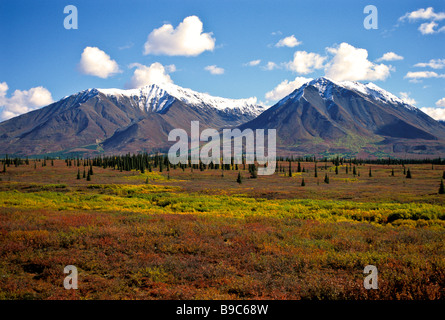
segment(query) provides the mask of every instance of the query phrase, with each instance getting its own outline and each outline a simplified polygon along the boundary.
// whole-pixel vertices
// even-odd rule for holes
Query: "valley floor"
[[[297,172],[294,162],[292,178],[287,175],[287,162],[282,164],[285,172],[253,179],[241,165],[242,184],[236,183],[238,171],[174,169],[141,173],[137,171],[122,172],[95,167],[91,180],[76,179],[78,167],[67,167],[63,160],[55,160],[54,165],[31,161],[29,165],[10,166],[0,176],[0,299],[445,299],[445,195],[438,194],[439,185],[445,166],[407,165],[412,175],[411,179],[406,178],[400,165],[357,165],[357,176],[341,165],[336,175],[333,163],[318,163],[318,177],[314,177],[314,163],[301,162],[306,172]],[[77,266],[79,273],[78,290],[64,290],[64,267],[68,265]],[[363,285],[365,265],[375,265],[378,270],[378,290],[366,290]],[[330,178],[329,184],[323,183],[326,173]]]

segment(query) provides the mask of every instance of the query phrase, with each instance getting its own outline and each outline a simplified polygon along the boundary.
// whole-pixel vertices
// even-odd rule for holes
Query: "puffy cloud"
[[[404,78],[414,79],[433,78],[444,78],[445,76],[445,74],[439,74],[433,71],[419,71],[417,72],[408,72],[405,76]]]
[[[435,103],[437,107],[441,107],[445,108],[445,98],[442,98],[440,99]]]
[[[81,55],[81,59],[79,65],[79,70],[84,74],[96,76],[102,78],[107,78],[112,75],[121,72],[118,65],[115,60],[113,60],[103,51],[96,47],[86,47],[83,51]]]
[[[368,80],[385,80],[390,74],[391,67],[384,64],[375,64],[368,60],[368,54],[367,49],[357,48],[347,43],[342,43],[337,47],[327,48],[328,52],[334,55],[332,59],[327,64],[325,68],[326,76],[335,80],[340,81],[347,80],[351,81]]]
[[[176,30],[171,24],[165,24],[159,28],[152,31],[148,36],[147,40],[144,45],[144,55],[151,54],[175,56],[196,56],[208,50],[213,52],[215,45],[215,40],[212,36],[212,33],[203,33],[203,24],[197,16],[188,16],[177,26]]]
[[[298,51],[294,53],[294,59],[286,65],[289,70],[296,72],[300,74],[307,74],[312,72],[316,69],[320,69],[324,67],[324,62],[327,58],[320,55],[316,53],[309,53],[305,51]]]
[[[400,98],[406,103],[412,105],[416,105],[416,103],[417,103],[415,99],[409,97],[410,95],[410,93],[408,92],[400,92]]]
[[[420,108],[420,110],[427,114],[431,117],[436,120],[445,120],[445,97],[440,99],[435,103],[437,107],[438,108],[429,108],[431,107],[424,108]]]
[[[258,60],[254,60],[250,61],[249,62],[244,64],[246,66],[256,66],[260,64],[261,62],[261,61],[259,58]]]
[[[421,24],[418,29],[423,35],[433,34],[443,32],[445,32],[445,26],[442,27],[438,29],[435,28],[439,26],[438,25],[436,22],[432,21],[430,22]]]
[[[418,63],[413,66],[415,67],[429,67],[435,69],[441,69],[445,67],[445,59],[431,59],[429,62],[425,63]]]
[[[281,67],[274,62],[269,61],[266,65],[262,67],[263,70],[267,70],[270,71],[275,69],[279,69]]]
[[[302,42],[297,40],[294,35],[292,35],[287,37],[286,37],[278,41],[275,46],[278,47],[295,47],[301,44],[302,44]]]
[[[167,73],[172,73],[177,71],[176,66],[173,64],[168,65],[164,66],[165,69]]]
[[[425,9],[422,8],[415,11],[406,13],[405,15],[399,18],[399,21],[403,21],[408,20],[411,22],[419,20],[429,20],[429,22],[422,23],[419,27],[418,30],[424,35],[437,34],[435,33],[445,32],[445,26],[436,29],[439,25],[434,21],[439,21],[445,19],[445,12],[440,12],[436,13],[432,7],[429,7]]]
[[[5,97],[7,92],[9,88],[6,82],[2,82],[1,84],[0,82],[0,99],[1,99]]]
[[[441,20],[445,19],[445,12],[443,12],[435,13],[433,7],[429,7],[425,9],[422,8],[415,11],[409,12],[407,13],[403,16],[399,18],[400,22],[407,19],[411,21],[420,20],[420,19],[427,20]]]
[[[431,117],[436,120],[445,120],[445,108],[431,108],[427,107],[425,108],[420,108],[420,110],[427,114]]]
[[[209,65],[204,68],[205,70],[210,72],[213,75],[219,75],[224,74],[225,69],[215,66],[217,65]]]
[[[293,81],[284,80],[272,90],[266,93],[265,96],[266,100],[271,101],[275,101],[283,98],[295,90],[299,88],[304,84],[312,80],[311,78],[300,77],[296,77]]]
[[[377,62],[386,61],[390,61],[403,60],[404,58],[405,57],[395,54],[397,53],[392,52],[388,52],[383,55],[383,56],[376,60]]]
[[[32,88],[28,90],[15,90],[10,98],[6,96],[9,88],[6,82],[2,82],[4,83],[0,83],[0,121],[6,120],[24,113],[26,113],[39,108],[47,105],[53,102],[51,94],[46,88],[40,86]]]
[[[128,88],[139,88],[148,85],[152,84],[173,83],[173,82],[168,73],[176,70],[175,65],[170,65],[166,67],[156,61],[149,66],[146,66],[138,63],[134,63],[129,66],[131,68],[136,68],[132,77],[130,81],[126,86]]]

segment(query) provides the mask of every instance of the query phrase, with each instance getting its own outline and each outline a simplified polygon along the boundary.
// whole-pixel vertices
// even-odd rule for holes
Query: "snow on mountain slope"
[[[167,109],[176,99],[188,104],[200,107],[212,107],[225,112],[246,114],[256,116],[265,110],[264,107],[257,105],[257,98],[239,99],[231,99],[211,96],[205,93],[201,93],[172,84],[163,84],[161,85],[153,84],[141,88],[124,90],[120,89],[96,89],[100,92],[108,96],[114,96],[117,98],[124,96],[136,101],[141,109],[149,111],[161,112]]]
[[[385,102],[391,103],[396,105],[400,104],[409,109],[414,111],[418,110],[416,107],[407,103],[402,99],[401,99],[371,82],[365,84],[354,81],[345,81],[337,82],[331,79],[324,77],[320,77],[320,78],[312,80],[304,84],[289,95],[278,102],[278,106],[290,99],[299,99],[304,93],[304,89],[309,86],[313,86],[317,88],[322,98],[328,100],[333,100],[332,92],[334,87],[335,86],[356,92],[374,100],[379,100]]]

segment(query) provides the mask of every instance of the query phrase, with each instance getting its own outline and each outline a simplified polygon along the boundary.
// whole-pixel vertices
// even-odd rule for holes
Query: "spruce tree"
[[[90,172],[91,171],[88,171],[86,179],[87,181],[91,181]]]
[[[445,171],[443,171],[442,179],[445,179]]]
[[[316,163],[315,166],[315,170],[314,177],[317,178],[318,176],[318,171]]]
[[[80,178],[80,169],[78,169],[77,176],[78,181]]]
[[[240,185],[242,182],[242,180],[240,172],[238,174],[237,181]]]
[[[357,175],[357,171],[355,165],[353,168],[353,175],[356,176]]]
[[[406,178],[412,179],[410,178],[412,178],[411,173],[409,167],[406,174]]]
[[[289,160],[289,174],[288,172],[289,177],[292,177],[292,170],[291,163]],[[300,171],[297,172],[300,172],[301,171],[301,167],[299,167]]]
[[[305,182],[303,177],[301,184],[301,186],[305,186]]]
[[[335,169],[335,174],[338,175],[339,169],[338,171],[338,166],[336,166]]]
[[[442,178],[441,181],[438,193],[441,194],[445,194],[445,188],[444,183]]]
[[[258,170],[255,164],[249,164],[249,172],[251,175],[250,177],[254,179],[258,178],[257,177]]]
[[[329,184],[329,178],[327,174],[326,173],[324,180],[325,183]]]
[[[369,171],[369,177],[372,177],[372,171],[370,166]]]
[[[391,175],[391,176],[395,176],[394,168],[393,170],[392,168]]]

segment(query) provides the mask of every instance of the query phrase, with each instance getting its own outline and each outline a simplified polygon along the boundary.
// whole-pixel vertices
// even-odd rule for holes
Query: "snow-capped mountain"
[[[398,154],[405,157],[406,153],[419,154],[439,154],[445,151],[445,127],[424,113],[420,110],[385,90],[372,83],[363,84],[359,82],[346,81],[338,82],[322,77],[304,84],[253,120],[240,126],[241,129],[249,128],[253,129],[262,128],[277,129],[278,144],[287,151],[292,151],[302,154],[326,154],[333,153],[356,154],[364,151],[367,156]]]
[[[251,120],[261,113],[264,109],[256,103],[256,98],[242,99],[229,99],[217,97],[183,88],[173,84],[151,85],[136,89],[125,90],[115,89],[88,89],[64,98],[48,106],[0,123],[0,150],[5,153],[31,155],[75,149],[77,151],[85,150],[84,146],[88,146],[87,151],[95,145],[111,150],[130,152],[137,152],[141,150],[162,149],[168,145],[168,132],[175,127],[190,130],[190,121],[199,121],[202,127],[223,128],[236,126]]]
[[[357,82],[337,82],[324,77],[308,82],[265,111],[251,98],[238,100],[215,97],[171,84],[153,85],[131,90],[109,89],[88,89],[64,98],[48,106],[0,123],[0,154],[7,153],[11,155],[39,155],[57,152],[59,154],[89,154],[103,152],[110,154],[146,151],[167,151],[172,142],[168,142],[168,133],[175,128],[181,128],[189,132],[191,121],[199,121],[200,127],[221,129],[231,127],[258,129],[277,129],[278,154],[323,155],[341,154],[363,157],[385,157],[389,156],[408,157],[443,156],[445,152],[445,126],[394,95],[372,83],[364,84]]]
[[[354,81],[342,81],[338,82],[326,77],[320,77],[320,78],[309,81],[296,90],[292,93],[281,100],[276,104],[280,105],[286,102],[287,100],[299,98],[303,94],[306,87],[311,86],[317,88],[321,97],[327,100],[333,100],[333,87],[352,91],[362,96],[367,99],[378,100],[385,103],[391,103],[396,105],[400,105],[412,110],[418,110],[416,107],[407,103],[402,99],[383,89],[371,82],[365,84]]]
[[[136,89],[130,89],[126,90],[118,89],[92,89],[86,90],[86,94],[94,95],[100,92],[109,97],[114,97],[117,99],[127,98],[133,104],[143,110],[157,112],[164,112],[173,104],[176,99],[186,104],[204,108],[213,108],[227,113],[257,116],[266,109],[257,104],[257,99],[253,97],[246,99],[231,99],[219,97],[215,97],[205,93],[198,92],[169,83],[163,83],[161,84],[152,84]]]

